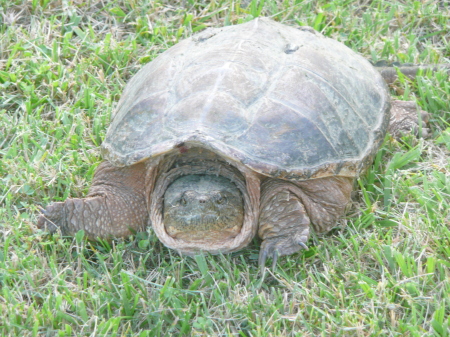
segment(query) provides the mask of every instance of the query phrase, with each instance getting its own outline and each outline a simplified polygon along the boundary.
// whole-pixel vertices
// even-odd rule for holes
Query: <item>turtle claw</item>
[[[40,206],[38,206],[38,209],[42,215],[46,216],[47,215],[47,211],[43,208]]]
[[[272,263],[272,270],[274,270],[279,256],[280,255],[278,250],[271,247],[267,248],[265,247],[264,246],[261,250],[259,257],[259,262],[258,262],[260,269],[261,276],[262,275],[264,275],[265,266],[266,264],[267,258],[272,258],[273,262]]]
[[[300,238],[295,239],[295,235],[290,235],[288,236],[274,237],[263,241],[259,257],[259,266],[262,274],[264,271],[265,265],[268,258],[272,258],[272,269],[274,270],[276,266],[279,257],[281,256],[290,255],[302,249],[308,250],[307,246],[303,241],[307,240],[307,236],[302,235]]]
[[[428,112],[422,111],[421,112],[421,121],[424,123],[428,123],[430,119],[430,114]]]
[[[45,209],[39,206],[38,207],[41,214],[38,217],[36,225],[38,229],[44,230],[50,233],[54,233],[60,228],[62,227],[63,222],[64,206],[64,202],[57,202],[50,205]]]
[[[268,251],[263,249],[260,251],[258,265],[259,265],[261,274],[263,274],[264,273],[265,265],[267,259]]]
[[[272,266],[272,270],[275,270],[279,254],[278,250],[276,248],[273,253],[272,260],[273,258]]]

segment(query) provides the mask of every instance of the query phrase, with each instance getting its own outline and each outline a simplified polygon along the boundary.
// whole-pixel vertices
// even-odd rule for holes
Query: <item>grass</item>
[[[152,234],[140,233],[129,240],[94,244],[84,241],[81,233],[74,238],[49,237],[33,228],[39,205],[85,195],[95,169],[100,161],[99,150],[112,111],[126,82],[140,67],[177,42],[207,27],[241,23],[260,15],[293,25],[310,25],[327,36],[337,39],[369,59],[421,63],[448,63],[450,55],[450,13],[447,1],[350,1],[344,0],[224,1],[98,1],[0,0],[0,336],[156,336],[160,335],[231,336],[450,336],[450,88],[448,76],[442,72],[421,74],[414,82],[403,78],[392,87],[392,94],[403,100],[413,100],[431,115],[431,138],[423,140],[406,137],[399,143],[388,136],[370,171],[362,178],[347,217],[329,235],[311,238],[310,250],[281,259],[276,270],[268,272],[263,281],[257,272],[258,241],[243,251],[225,256],[181,257],[161,245]]]

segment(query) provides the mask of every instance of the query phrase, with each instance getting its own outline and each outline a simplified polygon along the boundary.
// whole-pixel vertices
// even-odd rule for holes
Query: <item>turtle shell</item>
[[[205,31],[173,46],[141,69],[129,82],[114,114],[103,145],[103,157],[118,166],[129,165],[167,153],[183,145],[204,147],[262,174],[278,178],[301,180],[335,175],[351,177],[357,176],[371,161],[382,141],[388,124],[389,96],[383,79],[370,63],[341,43],[325,37],[309,28],[293,28],[265,18],[259,18],[244,24]]]

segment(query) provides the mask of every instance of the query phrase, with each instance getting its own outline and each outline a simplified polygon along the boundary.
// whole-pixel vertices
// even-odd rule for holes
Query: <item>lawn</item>
[[[373,165],[358,181],[347,216],[327,235],[311,237],[308,250],[280,259],[275,270],[267,270],[264,279],[258,272],[258,239],[241,252],[220,256],[183,257],[161,245],[151,231],[109,243],[93,243],[85,241],[81,232],[74,238],[47,235],[33,227],[40,207],[71,197],[81,197],[86,194],[95,169],[101,160],[99,146],[104,138],[109,119],[125,84],[142,66],[179,41],[206,28],[242,23],[261,15],[294,26],[309,25],[326,36],[339,40],[371,61],[432,64],[450,62],[450,4],[446,1],[325,0],[207,1],[151,1],[135,0],[101,1],[0,0],[0,336],[157,336],[164,335],[209,336],[450,336],[450,81],[445,71],[423,72],[413,81],[402,77],[390,87],[392,95],[401,100],[412,100],[430,114],[431,136],[425,140],[407,136],[398,141],[388,135]]]

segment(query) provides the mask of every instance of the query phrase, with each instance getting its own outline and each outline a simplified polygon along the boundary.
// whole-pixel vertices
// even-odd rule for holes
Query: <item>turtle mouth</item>
[[[203,215],[197,215],[193,217],[176,219],[178,222],[178,227],[171,225],[174,219],[167,219],[170,221],[165,221],[166,232],[175,239],[190,242],[218,242],[235,238],[240,232],[242,225],[242,219],[227,219],[227,221],[223,221],[217,214],[205,214]],[[230,227],[234,222],[234,226]]]
[[[191,231],[181,232],[174,235],[171,235],[174,239],[192,243],[195,244],[208,243],[219,242],[234,239],[239,233],[239,231],[235,232],[236,231],[216,230],[210,230],[208,231],[202,231],[204,232],[196,231]]]
[[[240,191],[230,180],[221,176],[203,175],[188,175],[177,178],[167,189],[164,196],[163,216],[165,229],[168,235],[175,239],[190,242],[219,242],[234,238],[239,234],[243,224],[244,214],[243,199]]]

